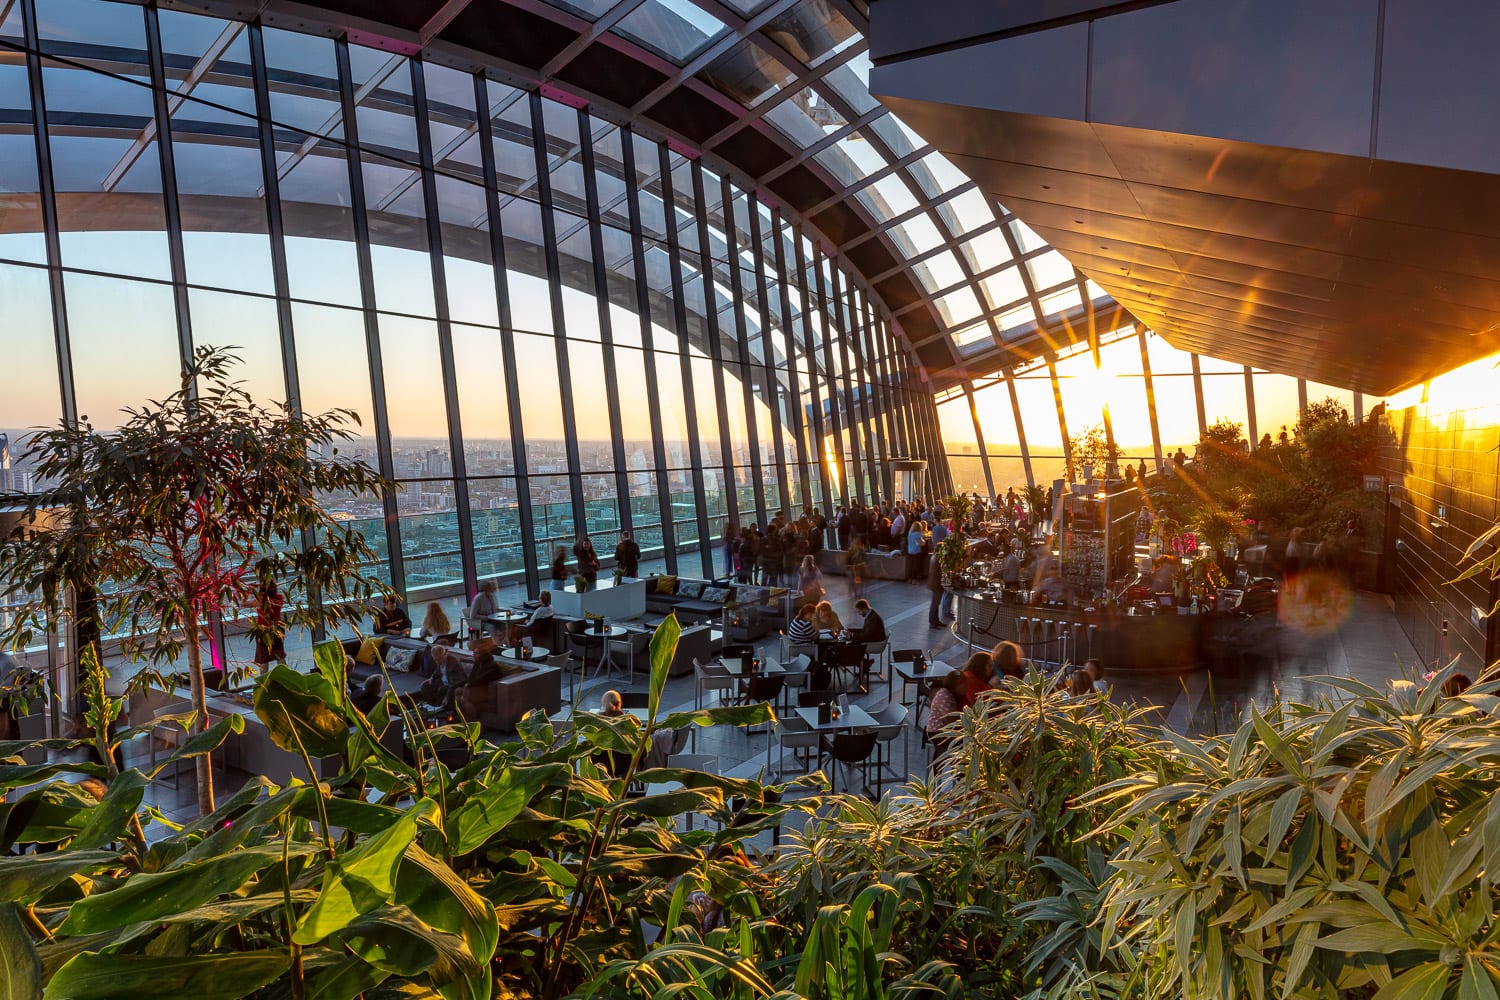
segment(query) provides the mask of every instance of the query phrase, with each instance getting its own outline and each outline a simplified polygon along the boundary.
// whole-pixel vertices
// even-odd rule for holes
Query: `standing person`
[[[739,532],[737,524],[732,519],[726,519],[721,540],[724,549],[725,559],[724,578],[728,578],[734,575],[738,544]]]
[[[261,586],[257,606],[257,628],[262,634],[256,638],[254,657],[254,663],[263,668],[274,662],[284,665],[286,658],[284,643],[283,610],[284,600],[274,579],[269,579]]]
[[[933,629],[942,628],[944,624],[940,615],[942,602],[945,592],[942,582],[942,575],[938,559],[934,556],[929,556],[927,578],[927,582],[930,593],[929,620],[929,627]]]
[[[826,544],[827,521],[821,513],[808,507],[807,516],[810,526],[808,539],[810,552],[815,555],[823,550]]]
[[[593,589],[597,582],[600,561],[591,540],[586,533],[580,533],[574,547],[574,555],[577,562],[578,573],[586,579],[586,589]]]
[[[567,577],[567,549],[562,546],[557,546],[554,553],[551,570],[551,590],[561,590],[565,589]]]
[[[760,552],[761,584],[773,587],[777,582],[776,577],[781,572],[783,539],[779,526],[773,521],[768,527]]]
[[[864,576],[866,567],[867,551],[864,536],[855,536],[851,541],[847,557],[847,565],[850,578],[850,596],[857,598],[863,594]]]
[[[852,530],[852,520],[847,508],[841,505],[838,509],[835,522],[836,540],[839,550],[847,550]]]
[[[638,576],[639,568],[640,550],[639,545],[634,541],[631,530],[623,530],[614,554],[617,569],[626,577],[633,578]]]
[[[815,603],[821,600],[825,592],[822,574],[813,555],[809,554],[803,557],[798,573],[797,587],[802,596],[801,601]]]
[[[922,559],[925,543],[925,536],[922,531],[922,521],[914,518],[906,533],[905,544],[906,557],[905,576],[907,582],[917,582],[923,575]]]
[[[739,555],[740,566],[739,571],[739,583],[752,584],[758,563],[763,542],[759,529],[753,526],[744,529]]]

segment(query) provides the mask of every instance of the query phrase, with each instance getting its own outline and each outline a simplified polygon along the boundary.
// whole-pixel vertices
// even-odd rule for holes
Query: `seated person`
[[[434,673],[420,686],[417,695],[424,703],[452,707],[454,690],[465,683],[467,679],[462,662],[458,657],[450,655],[447,647],[433,647]],[[476,645],[476,662],[478,646],[486,642],[494,643],[492,639],[480,639]]]
[[[383,677],[377,673],[366,678],[361,688],[351,696],[351,704],[363,714],[368,715],[381,701],[383,697]]]
[[[543,590],[539,596],[539,603],[525,622],[519,623],[511,627],[507,641],[511,646],[520,646],[522,638],[534,638],[538,631],[538,623],[544,623],[555,616],[555,612],[551,605],[552,596],[550,591]]]
[[[619,692],[615,690],[607,690],[602,694],[599,714],[608,717],[618,717],[624,715],[623,700]]]
[[[844,627],[829,601],[821,601],[815,607],[815,621],[820,631],[837,635]]]
[[[383,607],[374,612],[374,633],[382,635],[407,636],[412,624],[397,595],[393,593],[385,597]]]
[[[813,603],[807,603],[798,609],[795,617],[788,627],[787,636],[791,643],[810,643],[815,642],[818,636],[817,611],[817,605]]]
[[[961,670],[962,680],[962,700],[965,707],[974,705],[985,692],[991,690],[990,680],[992,668],[991,654],[980,651],[972,654]]]
[[[454,631],[447,616],[438,602],[434,601],[428,605],[419,633],[419,638],[430,640],[435,640],[444,636],[452,635]]]
[[[867,600],[861,598],[854,605],[855,612],[863,617],[857,626],[849,629],[851,639],[858,642],[877,643],[887,640],[887,634],[883,618],[872,607]]]

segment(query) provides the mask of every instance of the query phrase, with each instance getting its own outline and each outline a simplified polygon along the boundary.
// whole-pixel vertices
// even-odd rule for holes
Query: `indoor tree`
[[[255,607],[259,585],[275,579],[285,598],[282,625],[251,623],[252,637],[360,620],[383,583],[365,574],[374,554],[360,533],[323,507],[319,495],[378,495],[388,482],[360,461],[337,455],[337,443],[350,438],[359,416],[348,409],[307,416],[282,403],[270,409],[255,400],[233,376],[240,360],[231,348],[200,347],[183,372],[178,391],[125,411],[120,426],[104,432],[85,420],[37,431],[24,454],[47,488],[27,498],[32,530],[14,532],[0,548],[0,575],[15,592],[41,595],[0,634],[5,643],[25,643],[41,622],[66,616],[68,595],[86,595],[93,623],[78,622],[83,636],[97,635],[100,622],[119,633],[123,653],[156,665],[174,662],[185,650],[197,732],[207,725],[202,643],[207,640],[214,665],[226,663],[219,621]],[[197,759],[199,807],[206,816],[215,806],[208,758]]]

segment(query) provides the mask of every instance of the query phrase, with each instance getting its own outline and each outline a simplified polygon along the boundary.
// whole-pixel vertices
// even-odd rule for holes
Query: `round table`
[[[497,655],[513,659],[534,662],[540,662],[545,660],[552,654],[548,648],[537,646],[532,646],[529,656],[523,655],[521,651],[515,647],[506,647],[498,650]]]
[[[609,641],[622,638],[628,634],[628,630],[623,626],[609,625],[601,629],[590,626],[572,635],[583,642],[586,648],[594,643],[598,643],[601,648],[601,658],[598,664],[599,671],[607,671],[612,665],[609,656]]]

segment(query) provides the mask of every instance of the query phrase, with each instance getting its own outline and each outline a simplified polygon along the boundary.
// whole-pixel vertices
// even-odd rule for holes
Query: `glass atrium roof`
[[[863,275],[935,381],[948,384],[1112,328],[1122,320],[1117,304],[878,102],[869,92],[868,7],[858,0],[468,0],[411,2],[403,25],[383,25],[389,47],[425,46],[429,59],[473,66],[476,51],[509,72],[511,82],[586,101],[595,114],[656,130],[685,151],[752,183],[763,199],[793,208],[825,237],[826,247]],[[341,10],[346,5],[373,16],[351,0],[314,1],[365,44],[378,44],[367,21],[352,22]],[[271,0],[264,16],[276,24],[278,0]]]

